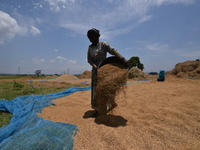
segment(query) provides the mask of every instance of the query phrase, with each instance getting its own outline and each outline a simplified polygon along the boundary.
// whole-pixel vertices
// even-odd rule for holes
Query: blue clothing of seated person
[[[159,75],[157,79],[158,82],[162,82],[165,81],[165,71],[164,70],[160,70]]]

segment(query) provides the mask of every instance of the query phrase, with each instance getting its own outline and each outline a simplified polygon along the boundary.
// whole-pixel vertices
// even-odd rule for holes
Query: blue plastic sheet
[[[62,92],[45,95],[34,95],[18,97],[12,100],[0,100],[0,110],[7,111],[13,115],[9,124],[0,128],[0,150],[7,150],[14,149],[18,150],[25,149],[52,149],[56,150],[65,149],[73,149],[73,138],[78,130],[77,126],[75,125],[64,123],[48,121],[42,118],[37,116],[36,113],[41,112],[44,107],[51,105],[56,105],[51,101],[60,97],[64,97],[69,95],[77,91],[83,91],[90,90],[92,87],[73,87]]]

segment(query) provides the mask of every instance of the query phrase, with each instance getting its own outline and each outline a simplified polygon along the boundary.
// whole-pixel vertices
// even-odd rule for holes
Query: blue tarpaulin
[[[75,125],[65,123],[48,121],[42,118],[37,116],[36,113],[41,112],[44,107],[51,105],[56,105],[52,101],[54,99],[67,96],[77,91],[83,91],[90,90],[92,87],[72,87],[62,92],[45,95],[34,95],[18,97],[12,100],[0,100],[0,110],[7,111],[13,114],[10,123],[0,128],[0,150],[7,150],[14,149],[18,150],[29,149],[35,149],[33,150],[42,149],[42,150],[49,149],[59,150],[62,149],[73,149],[73,138],[78,130],[77,126]]]

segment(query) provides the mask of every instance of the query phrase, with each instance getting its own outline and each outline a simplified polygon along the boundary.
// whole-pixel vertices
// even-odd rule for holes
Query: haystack
[[[81,79],[91,78],[92,73],[90,72],[92,71],[87,70],[83,72],[79,77]]]
[[[58,76],[57,75],[53,75],[53,76],[50,77],[52,78],[57,78]]]
[[[142,70],[135,67],[133,67],[129,70],[128,75],[128,79],[136,79],[134,78],[139,79],[145,79],[145,74]]]
[[[171,69],[173,70],[167,72],[167,74],[175,75],[180,78],[185,78],[189,77],[196,78],[200,78],[200,62],[198,61],[187,61],[185,62],[176,64],[174,69]]]
[[[67,74],[65,74],[57,78],[57,80],[70,79],[78,79],[76,76]]]

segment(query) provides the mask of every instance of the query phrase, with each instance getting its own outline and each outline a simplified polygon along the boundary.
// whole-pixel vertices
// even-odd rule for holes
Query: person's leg
[[[95,95],[96,90],[97,76],[97,69],[93,68],[92,69],[92,80],[91,87],[92,85],[91,90],[91,105],[93,109],[96,109],[97,108],[96,104]]]
[[[93,113],[90,117],[97,117],[99,115],[97,110],[97,106],[95,98],[96,87],[97,79],[97,69],[92,68],[92,76],[91,91],[91,108],[95,109],[94,115]]]

